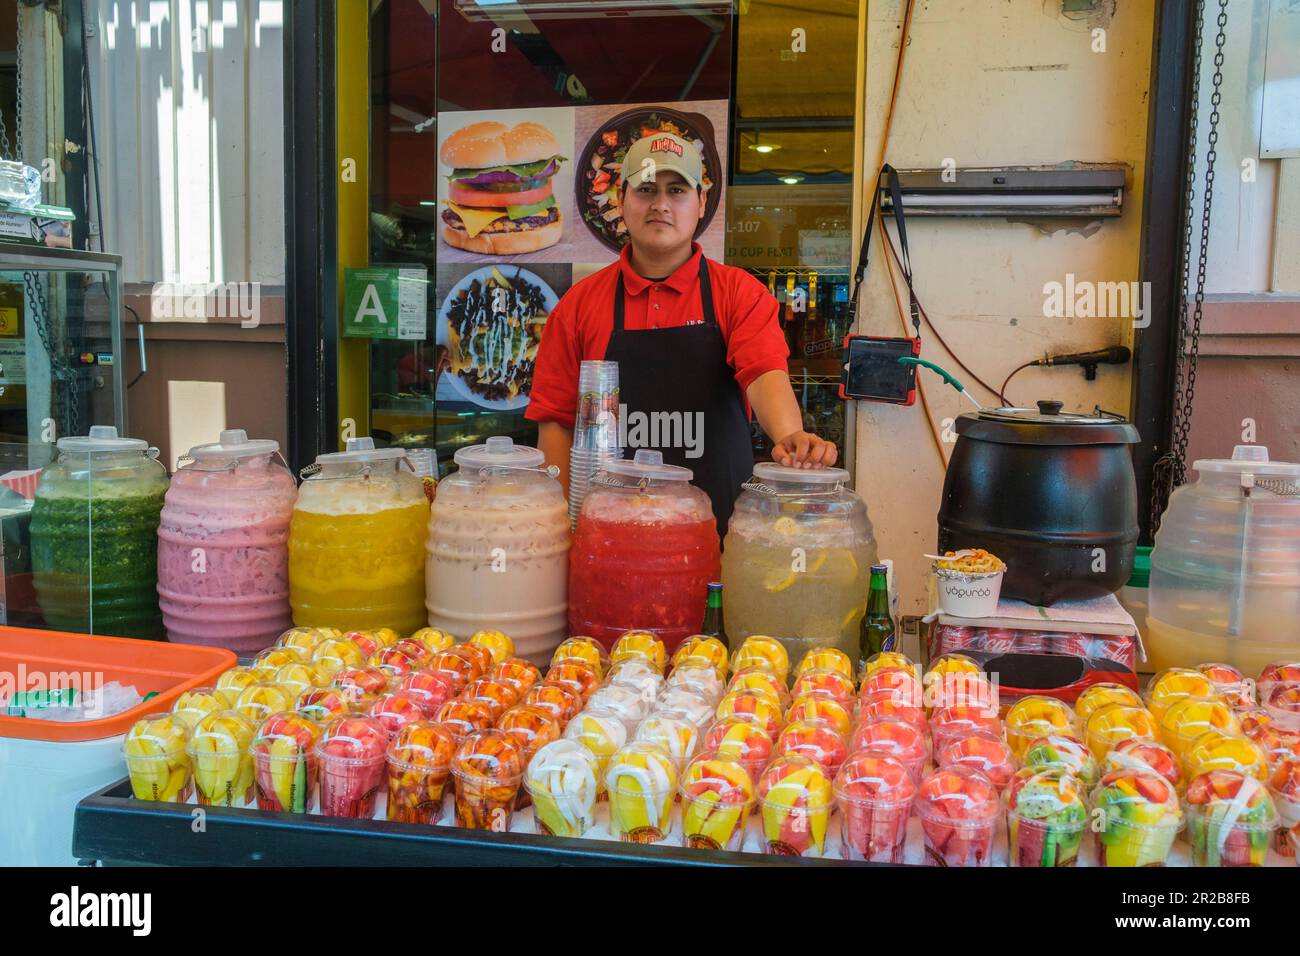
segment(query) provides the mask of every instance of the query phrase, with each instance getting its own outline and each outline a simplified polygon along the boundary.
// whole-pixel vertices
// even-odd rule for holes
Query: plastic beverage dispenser
[[[703,622],[707,584],[718,579],[720,545],[711,503],[706,493],[690,483],[692,474],[689,468],[662,464],[662,452],[639,448],[633,459],[606,462],[594,477],[578,518],[569,563],[569,626],[574,634],[590,635],[610,648],[623,632],[636,629],[654,632],[671,652],[682,639],[698,631]]]
[[[567,586],[570,537],[567,502],[559,481],[544,469],[544,454],[534,447],[516,446],[508,436],[489,437],[486,443],[458,450],[453,458],[460,469],[439,482],[428,525],[426,576],[426,600],[429,625],[446,630],[462,641],[479,629],[499,630],[512,638],[518,655],[545,665],[555,647],[567,637]]]
[[[243,429],[222,431],[218,442],[193,447],[188,454],[189,461],[177,470],[167,491],[158,532],[158,595],[169,639],[173,642],[223,647],[242,654],[268,647],[290,625],[288,535],[298,488],[274,440],[250,440]]]
[[[1171,666],[1191,666],[1204,661],[1225,661],[1253,677],[1272,661],[1300,654],[1300,464],[1269,460],[1267,447],[1239,444],[1230,459],[1195,460],[1196,480],[1173,491],[1154,543],[1151,564],[1147,636],[1148,668],[1155,671]]]
[[[877,561],[876,544],[864,501],[848,486],[849,472],[838,468],[807,470],[766,462],[755,465],[753,478],[744,485],[729,523],[722,560],[724,612],[730,638],[735,642],[757,633],[780,639],[794,661],[814,646],[833,646],[857,659],[859,631],[867,600],[871,566]]]
[[[402,448],[376,449],[371,438],[350,439],[344,452],[322,454],[304,473],[290,526],[289,543],[290,601],[296,626],[330,626],[343,629],[389,627],[407,635],[425,625],[424,563],[429,507],[421,479],[409,468]]]
[[[31,524],[33,583],[47,627],[56,630],[155,639],[164,637],[157,595],[157,531],[168,479],[165,467],[157,460],[158,451],[142,440],[118,437],[115,426],[93,426],[88,435],[57,440],[58,459],[43,471],[33,504]]]

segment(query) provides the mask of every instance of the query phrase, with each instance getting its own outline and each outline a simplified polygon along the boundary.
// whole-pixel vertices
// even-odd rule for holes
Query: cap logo
[[[670,138],[666,137],[661,137],[652,141],[649,147],[649,152],[669,152],[681,157],[683,154],[682,146]]]

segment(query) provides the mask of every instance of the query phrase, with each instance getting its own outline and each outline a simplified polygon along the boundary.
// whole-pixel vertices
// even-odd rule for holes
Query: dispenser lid
[[[149,447],[147,442],[141,439],[119,437],[115,426],[97,426],[90,427],[88,436],[72,436],[59,439],[56,444],[59,451],[86,453],[104,453],[132,451],[145,451]]]
[[[372,437],[347,439],[346,451],[317,455],[317,464],[379,461],[405,458],[405,451],[401,448],[375,448]]]
[[[760,462],[753,467],[753,476],[763,481],[773,481],[829,485],[837,483],[848,484],[850,477],[849,472],[845,469],[834,467],[815,469],[806,469],[781,465],[775,462]]]
[[[690,482],[694,476],[690,468],[664,464],[662,452],[657,450],[637,449],[632,460],[620,459],[602,463],[601,470],[613,474],[638,480],[642,479]]]
[[[221,431],[218,442],[198,445],[191,448],[188,455],[196,461],[218,459],[244,459],[271,455],[279,451],[279,443],[271,439],[249,439],[244,429],[228,429]]]
[[[1280,476],[1292,478],[1300,478],[1300,463],[1270,461],[1268,447],[1259,445],[1236,445],[1231,459],[1199,459],[1194,461],[1192,467],[1199,473],[1218,473],[1237,474],[1252,473],[1257,475]]]
[[[519,468],[537,468],[544,464],[545,456],[539,449],[531,446],[513,444],[512,438],[505,436],[492,436],[487,439],[486,443],[463,448],[455,452],[454,459],[457,465],[464,469],[482,469],[496,467]]]

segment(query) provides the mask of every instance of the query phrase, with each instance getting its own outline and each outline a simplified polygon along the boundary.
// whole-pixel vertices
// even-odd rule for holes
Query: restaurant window
[[[547,310],[576,282],[613,261],[624,239],[610,170],[630,141],[652,128],[676,131],[700,147],[705,169],[708,213],[697,237],[708,257],[750,270],[777,297],[791,354],[789,371],[808,426],[843,446],[846,414],[836,395],[838,345],[847,329],[858,2],[663,2],[659,0],[538,0],[510,3],[457,0],[384,0],[373,5],[368,40],[370,110],[368,267],[350,286],[389,279],[387,292],[369,301],[398,308],[399,320],[369,331],[367,364],[370,432],[380,443],[435,448],[444,474],[456,450],[496,434],[535,444],[537,426],[524,418],[536,346]],[[531,123],[532,150],[512,164],[462,151],[466,126],[493,121],[513,130]],[[345,333],[361,292],[345,294]],[[489,307],[492,293],[513,304],[509,315]],[[771,453],[755,423],[755,456]]]

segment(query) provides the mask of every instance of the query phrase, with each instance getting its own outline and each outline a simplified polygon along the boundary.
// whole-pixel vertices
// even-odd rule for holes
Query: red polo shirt
[[[630,264],[630,246],[625,246],[618,261],[580,281],[564,294],[549,315],[540,345],[526,417],[531,420],[556,422],[570,429],[574,426],[580,361],[604,358],[612,331],[616,278],[621,270],[625,292],[625,329],[632,331],[683,326],[704,322],[698,286],[700,246],[694,242],[692,257],[668,277],[656,282],[636,274]],[[779,303],[757,279],[741,269],[707,260],[716,317],[727,346],[727,357],[744,400],[747,386],[767,371],[787,369],[788,347],[778,321]]]

